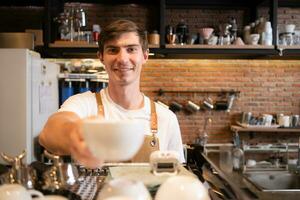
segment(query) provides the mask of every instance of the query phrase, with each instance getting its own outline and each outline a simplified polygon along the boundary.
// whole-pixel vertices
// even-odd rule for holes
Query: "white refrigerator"
[[[1,73],[0,82],[0,151],[10,156],[17,156],[24,150],[26,150],[26,157],[23,161],[28,164],[35,160],[34,153],[34,140],[38,135],[50,115],[58,110],[58,81],[59,67],[56,63],[51,63],[41,58],[37,52],[34,52],[27,49],[0,49],[0,69]],[[2,158],[0,158],[0,163],[6,164]]]

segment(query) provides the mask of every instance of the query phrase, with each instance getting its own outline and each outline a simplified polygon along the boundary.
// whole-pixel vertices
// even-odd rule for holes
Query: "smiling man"
[[[139,28],[136,24],[131,21],[125,20],[118,20],[109,25],[101,32],[101,36],[99,42],[99,58],[104,65],[109,77],[109,83],[107,88],[103,89],[98,93],[87,92],[75,95],[66,100],[57,113],[53,114],[48,120],[44,128],[39,137],[40,144],[51,152],[60,155],[70,155],[81,164],[91,168],[97,167],[104,161],[93,157],[86,145],[82,137],[81,128],[81,119],[95,116],[110,120],[115,120],[134,119],[145,124],[145,140],[142,147],[132,160],[134,162],[148,162],[150,153],[156,150],[170,150],[177,151],[181,162],[184,162],[182,142],[178,121],[174,113],[160,105],[155,103],[146,96],[140,90],[140,78],[143,65],[148,59],[148,46],[145,32]]]

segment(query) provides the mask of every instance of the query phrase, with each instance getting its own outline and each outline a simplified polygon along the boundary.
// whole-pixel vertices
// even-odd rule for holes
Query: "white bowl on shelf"
[[[294,24],[288,24],[284,25],[284,32],[287,33],[293,33],[295,29],[296,25]]]

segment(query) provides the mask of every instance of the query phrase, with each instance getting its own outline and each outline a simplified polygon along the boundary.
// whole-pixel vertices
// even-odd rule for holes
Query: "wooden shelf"
[[[99,46],[95,43],[89,43],[85,41],[55,41],[54,43],[50,43],[49,46],[49,47],[54,48],[96,48]]]
[[[300,50],[300,45],[292,45],[288,46],[284,45],[278,45],[277,48],[280,49],[284,49],[282,50],[289,49],[296,49]]]
[[[170,48],[191,49],[274,49],[274,47],[273,45],[269,46],[263,45],[203,45],[199,44],[191,45],[184,45],[176,44],[174,45],[170,44],[166,44],[166,48]]]
[[[260,128],[246,128],[239,126],[235,125],[231,125],[231,131],[236,132],[270,132],[287,133],[300,133],[300,128],[266,128],[268,127],[263,128],[259,127]]]
[[[239,94],[240,92],[241,91],[231,90],[190,90],[186,91],[172,90],[166,90],[160,89],[157,91],[155,91],[153,92],[158,93],[158,95],[163,95],[165,93],[230,93]]]

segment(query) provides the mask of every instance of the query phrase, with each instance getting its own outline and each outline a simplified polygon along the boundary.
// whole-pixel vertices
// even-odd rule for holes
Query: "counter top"
[[[236,196],[230,199],[246,200],[259,199],[267,200],[296,199],[300,199],[300,192],[281,192],[273,191],[268,192],[259,190],[256,186],[251,183],[244,177],[242,172],[232,171],[226,171],[220,168],[219,161],[219,153],[210,153],[206,155],[202,153],[203,158],[206,160],[213,170],[209,170],[208,168],[203,167],[203,174],[204,178],[210,174],[214,174],[216,178],[225,182],[225,186]],[[215,181],[214,179],[210,181]]]

